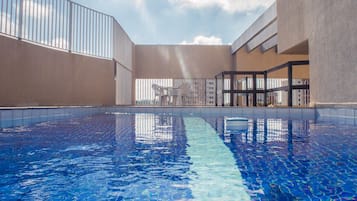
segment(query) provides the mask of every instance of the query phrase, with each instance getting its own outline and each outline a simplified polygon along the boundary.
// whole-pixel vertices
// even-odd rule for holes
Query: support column
[[[225,96],[224,91],[224,74],[222,71],[222,107],[224,107],[224,94]]]
[[[293,102],[292,97],[293,99],[292,95],[293,96],[292,84],[293,74],[292,64],[290,61],[288,64],[288,106],[291,107],[293,106]]]
[[[217,108],[218,104],[218,80],[216,75],[215,77],[215,105]]]
[[[245,93],[246,99],[246,107],[250,106],[249,105],[249,94],[247,93]],[[248,77],[245,78],[246,82],[246,86],[245,89],[247,92],[248,88]]]
[[[256,92],[257,88],[256,77],[257,77],[256,73],[253,73],[253,106],[256,107],[257,105],[257,90]]]
[[[233,94],[234,86],[234,75],[232,72],[230,75],[230,106],[233,107],[234,105],[234,92]]]
[[[267,73],[265,70],[264,75],[264,106],[267,107],[268,105],[267,101],[268,97],[268,95],[267,88],[268,90],[267,85]]]

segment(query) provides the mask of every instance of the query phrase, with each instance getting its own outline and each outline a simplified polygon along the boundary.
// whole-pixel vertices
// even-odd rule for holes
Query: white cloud
[[[139,9],[146,9],[146,2],[143,0],[134,0],[135,7]]]
[[[211,7],[218,7],[225,11],[230,12],[228,13],[243,12],[247,12],[255,10],[259,8],[267,8],[276,0],[167,0],[171,3],[182,8],[192,8],[197,9]]]
[[[210,37],[200,35],[195,37],[194,38],[192,42],[182,41],[181,44],[186,45],[222,45],[222,39],[218,37],[214,36],[208,36]]]
[[[146,26],[148,30],[155,34],[157,33],[157,28],[154,20],[152,15],[150,13],[147,8],[146,1],[147,0],[133,0],[135,7],[136,8],[141,19],[142,19]]]

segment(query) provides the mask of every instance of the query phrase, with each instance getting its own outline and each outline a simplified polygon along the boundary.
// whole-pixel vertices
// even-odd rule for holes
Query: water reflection
[[[173,140],[173,117],[171,116],[160,115],[154,114],[136,114],[135,117],[135,141],[139,143],[149,144],[153,144],[163,142],[169,142]]]
[[[252,194],[253,199],[263,198],[269,200],[292,200],[297,199],[298,195],[302,194],[301,190],[297,188],[298,183],[307,179],[309,175],[309,169],[311,166],[311,160],[306,156],[311,150],[311,144],[309,144],[310,136],[309,128],[311,122],[301,120],[297,121],[278,119],[250,119],[248,123],[248,129],[227,136],[223,129],[224,125],[223,119],[217,118],[214,123],[221,137],[234,154],[236,159],[236,162],[251,192],[259,192],[260,189],[264,189],[264,192]]]
[[[116,149],[113,158],[117,175],[121,175],[110,186],[117,186],[119,191],[117,200],[184,200],[192,197],[190,189],[188,185],[189,158],[186,154],[186,148],[187,140],[183,128],[183,123],[182,118],[173,116],[154,114],[120,114],[116,116]]]
[[[308,134],[310,125],[310,121],[297,121],[278,119],[250,119],[246,128],[231,130],[226,126],[223,118],[216,118],[215,121],[214,126],[221,135],[226,143],[231,143],[233,138],[240,138],[241,143],[263,143],[261,144],[272,142],[292,142],[293,138],[296,140],[308,140]]]

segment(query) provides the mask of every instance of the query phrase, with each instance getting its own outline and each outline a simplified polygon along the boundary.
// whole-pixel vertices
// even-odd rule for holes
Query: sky
[[[135,44],[141,44],[232,44],[271,4],[276,0],[75,0],[73,1],[113,16],[121,25],[128,34]]]

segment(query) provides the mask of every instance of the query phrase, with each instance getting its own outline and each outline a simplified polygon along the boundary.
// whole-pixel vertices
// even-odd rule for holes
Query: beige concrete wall
[[[275,47],[265,52],[263,52],[258,48],[250,52],[247,51],[246,48],[241,48],[236,52],[234,56],[235,70],[244,71],[261,71],[266,70],[271,68],[285,63],[289,61],[302,60],[309,60],[308,55],[291,55],[277,54]],[[309,70],[306,66],[301,68],[294,68],[294,78],[309,78]],[[269,74],[269,77],[278,78],[287,78],[287,70],[282,70],[275,73]]]
[[[178,78],[176,79],[184,78],[213,78],[218,73],[223,71],[232,69],[232,63],[231,50],[230,46],[191,45],[135,45],[135,78]]]
[[[331,0],[303,0],[299,1],[293,0],[278,0],[278,4],[279,44],[279,52],[289,51],[289,53],[294,53],[294,47],[302,43],[307,39],[308,41],[308,48],[310,60],[311,90],[311,102],[316,105],[325,104],[335,104],[339,105],[349,104],[353,104],[357,105],[357,59],[356,55],[357,49],[357,25],[356,20],[357,0],[345,0],[341,1]],[[304,11],[299,15],[299,8]]]
[[[25,106],[44,105],[48,106],[57,105],[115,105],[115,99],[114,64],[112,61],[72,54],[39,46],[2,36],[0,36],[0,106]]]
[[[133,78],[134,64],[134,55],[135,53],[134,48],[134,44],[123,28],[114,20],[114,39],[113,50],[114,48],[113,56],[117,63],[116,68],[117,73],[116,86],[116,105],[131,105],[134,101],[131,91],[134,90],[133,85],[135,79]]]
[[[133,66],[132,73],[132,82],[131,84],[132,88],[131,93],[132,91],[131,95],[132,105],[135,105],[135,83],[136,67],[136,58],[135,60],[136,56],[135,49],[135,45],[134,43],[132,50],[132,56],[133,54],[132,61]]]
[[[278,18],[277,16],[278,26],[278,53],[284,53],[301,54],[303,53],[308,54],[308,51],[292,52],[288,52],[293,48],[298,45],[307,40],[308,36],[307,35],[308,29],[305,25],[305,23],[307,16],[305,0],[277,0],[277,12]],[[303,50],[307,50],[307,47]]]
[[[134,44],[123,28],[120,25],[120,24],[115,21],[114,24],[114,40],[113,49],[114,49],[113,53],[114,59],[120,63],[120,65],[121,65],[130,70],[133,70],[133,52]]]
[[[357,17],[357,1],[353,0],[345,0],[341,1],[329,0],[316,0],[314,1],[307,1],[307,7],[311,8],[312,14],[311,19],[306,24],[307,27],[312,27],[309,37],[309,49],[311,60],[311,74],[315,79],[312,80],[312,101],[317,104],[340,103],[353,103],[357,105],[357,42],[357,25],[356,21]]]
[[[133,78],[132,77],[132,72],[123,66],[119,64],[117,64],[116,69],[117,67],[116,86],[116,104],[119,105],[131,105],[132,103],[132,89],[133,91],[132,82]]]

